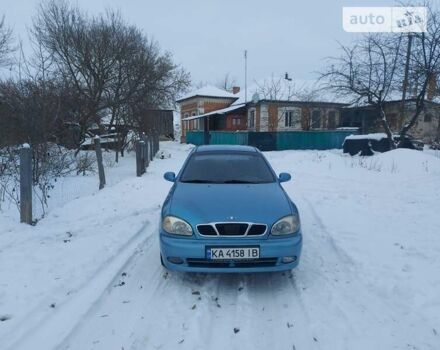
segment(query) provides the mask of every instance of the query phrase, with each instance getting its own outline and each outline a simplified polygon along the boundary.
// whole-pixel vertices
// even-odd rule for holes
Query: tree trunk
[[[396,144],[395,146],[393,135],[388,123],[385,112],[382,107],[381,105],[379,108],[379,112],[381,120],[382,125],[387,136],[389,144],[390,150],[394,149],[396,148]]]
[[[405,137],[408,132],[415,124],[421,113],[424,109],[424,102],[423,100],[418,103],[417,102],[416,110],[409,123],[404,123],[404,124],[400,132],[400,138],[399,145],[402,143]]]
[[[440,142],[440,115],[439,117],[437,129],[437,131],[435,139],[436,142]]]

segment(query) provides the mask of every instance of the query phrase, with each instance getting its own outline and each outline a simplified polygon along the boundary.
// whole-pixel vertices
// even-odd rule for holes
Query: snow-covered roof
[[[225,114],[232,111],[239,109],[245,106],[245,104],[243,103],[241,104],[234,105],[221,109],[217,110],[207,113],[200,115],[190,117],[182,119],[183,120],[187,121],[201,118],[212,115],[221,114]]]
[[[211,85],[206,85],[208,86],[203,87],[192,92],[178,99],[177,102],[178,102],[195,97],[199,96],[208,97],[221,98],[225,98],[238,99],[239,97],[238,95],[216,87]]]
[[[254,94],[258,95],[259,100],[269,100],[307,102],[338,103],[343,103],[345,104],[350,102],[347,97],[341,96],[334,92],[324,88],[320,82],[312,79],[308,80],[293,78],[291,81],[287,80],[282,76],[273,76],[268,78],[255,81],[248,86],[247,91],[247,101],[245,98],[245,90],[243,89],[236,95],[240,98],[232,104],[239,104],[247,102],[251,102]]]

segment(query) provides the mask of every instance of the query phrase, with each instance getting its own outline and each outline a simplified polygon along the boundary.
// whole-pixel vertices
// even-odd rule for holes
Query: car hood
[[[179,217],[189,222],[193,225],[210,222],[221,222],[236,221],[264,223],[270,225],[280,218],[287,215],[291,214],[292,210],[289,199],[278,183],[258,184],[197,184],[183,183],[179,182],[176,185],[170,199],[168,214]]]

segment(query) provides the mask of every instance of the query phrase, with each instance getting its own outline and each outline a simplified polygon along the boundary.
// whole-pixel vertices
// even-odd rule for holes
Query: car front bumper
[[[163,262],[167,269],[188,272],[234,273],[245,272],[262,272],[281,271],[293,269],[298,265],[301,253],[302,245],[302,236],[301,232],[291,236],[285,237],[273,237],[260,239],[242,238],[225,238],[227,237],[205,239],[190,237],[176,237],[160,232],[160,249]],[[232,260],[216,262],[206,259],[206,247],[247,247],[249,246],[260,246],[260,258],[254,261],[236,260]],[[294,261],[287,263],[282,262],[283,257],[295,257]],[[174,258],[181,259],[180,263],[169,262]]]

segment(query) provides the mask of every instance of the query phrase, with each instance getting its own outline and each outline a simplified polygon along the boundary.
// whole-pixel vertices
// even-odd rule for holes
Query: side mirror
[[[176,176],[174,172],[166,172],[164,175],[164,179],[171,182],[175,182],[176,178]]]
[[[278,178],[279,180],[279,182],[286,182],[291,180],[291,175],[288,173],[280,173]]]

